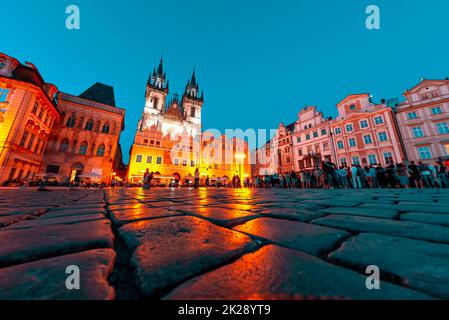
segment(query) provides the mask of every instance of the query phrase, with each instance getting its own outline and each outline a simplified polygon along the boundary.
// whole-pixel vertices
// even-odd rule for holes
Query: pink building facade
[[[298,118],[295,124],[295,129],[292,135],[293,147],[293,152],[292,156],[294,160],[294,168],[296,172],[307,169],[313,169],[321,165],[322,160],[332,160],[332,144],[329,131],[330,121],[325,119],[322,112],[317,111],[315,106],[309,106],[302,109],[298,114]]]
[[[396,116],[405,148],[407,157],[409,161],[421,161],[429,163],[434,163],[439,160],[447,160],[449,155],[449,80],[423,80],[413,88],[405,91],[404,95],[406,101],[397,106]]]
[[[396,126],[394,116],[392,109],[384,104],[376,104],[372,103],[369,94],[357,94],[349,95],[337,104],[338,114],[337,118],[331,122],[330,126],[333,137],[333,142],[336,154],[334,161],[339,166],[349,166],[353,164],[361,165],[380,164],[386,166],[390,164],[399,163],[404,161],[404,155],[400,143],[400,138]]]

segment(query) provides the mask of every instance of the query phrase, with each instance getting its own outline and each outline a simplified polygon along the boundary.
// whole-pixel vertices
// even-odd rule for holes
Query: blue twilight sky
[[[316,105],[327,115],[336,116],[335,104],[349,93],[370,92],[376,100],[400,96],[405,89],[413,86],[422,78],[443,78],[449,76],[449,47],[448,34],[449,0],[313,0],[278,1],[256,0],[129,0],[125,1],[95,0],[18,0],[8,2],[0,20],[2,35],[0,50],[21,60],[33,62],[38,68],[46,81],[56,84],[60,90],[77,95],[97,81],[114,86],[117,105],[126,109],[126,128],[121,137],[125,161],[143,108],[145,86],[149,73],[163,54],[172,92],[182,93],[194,66],[206,99],[203,111],[203,128],[276,128],[279,122],[290,123],[294,121],[297,113],[305,104]],[[377,4],[381,11],[381,31],[372,31],[365,29],[365,8],[370,4]],[[65,8],[71,4],[79,5],[81,13],[81,30],[71,32],[65,28]]]

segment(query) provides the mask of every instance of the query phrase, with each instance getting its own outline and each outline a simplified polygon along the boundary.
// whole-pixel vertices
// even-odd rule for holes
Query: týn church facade
[[[141,183],[146,170],[154,172],[156,178],[168,182],[177,181],[181,184],[187,184],[192,183],[196,168],[199,169],[202,183],[208,178],[212,184],[217,178],[223,181],[229,181],[236,174],[242,179],[248,176],[250,172],[248,145],[245,141],[234,138],[228,138],[224,136],[217,137],[202,132],[202,112],[204,99],[194,72],[187,82],[184,93],[180,98],[176,93],[169,99],[169,86],[162,60],[149,76],[146,87],[144,110],[138,124],[133,144],[130,150],[130,159],[127,177],[129,183]]]

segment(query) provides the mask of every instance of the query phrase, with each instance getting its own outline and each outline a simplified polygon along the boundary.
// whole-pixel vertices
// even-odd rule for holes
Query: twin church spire
[[[147,85],[155,89],[163,91],[168,93],[169,89],[169,81],[167,80],[166,73],[163,66],[163,59],[162,56],[157,68],[153,69],[153,71],[148,78]],[[193,72],[190,80],[188,80],[185,89],[183,97],[199,101],[203,101],[204,100],[202,91],[200,95],[199,84],[196,79],[195,69]]]

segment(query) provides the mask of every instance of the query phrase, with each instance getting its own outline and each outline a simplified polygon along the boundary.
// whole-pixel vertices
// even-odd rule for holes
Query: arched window
[[[88,146],[87,142],[83,142],[80,146],[79,150],[79,154],[82,155],[86,155],[87,153]]]
[[[110,130],[110,126],[109,122],[108,122],[104,124],[102,128],[102,131],[100,132],[107,134],[108,134]]]
[[[66,126],[70,128],[74,128],[76,124],[76,120],[74,115],[72,115],[67,119]]]
[[[93,129],[94,123],[95,122],[91,119],[87,121],[85,126],[85,130],[92,131]]]
[[[69,142],[68,139],[63,139],[61,143],[59,149],[60,152],[67,152],[69,146]]]
[[[99,156],[104,156],[105,152],[105,147],[102,143],[102,145],[100,145],[97,149],[96,155]]]

